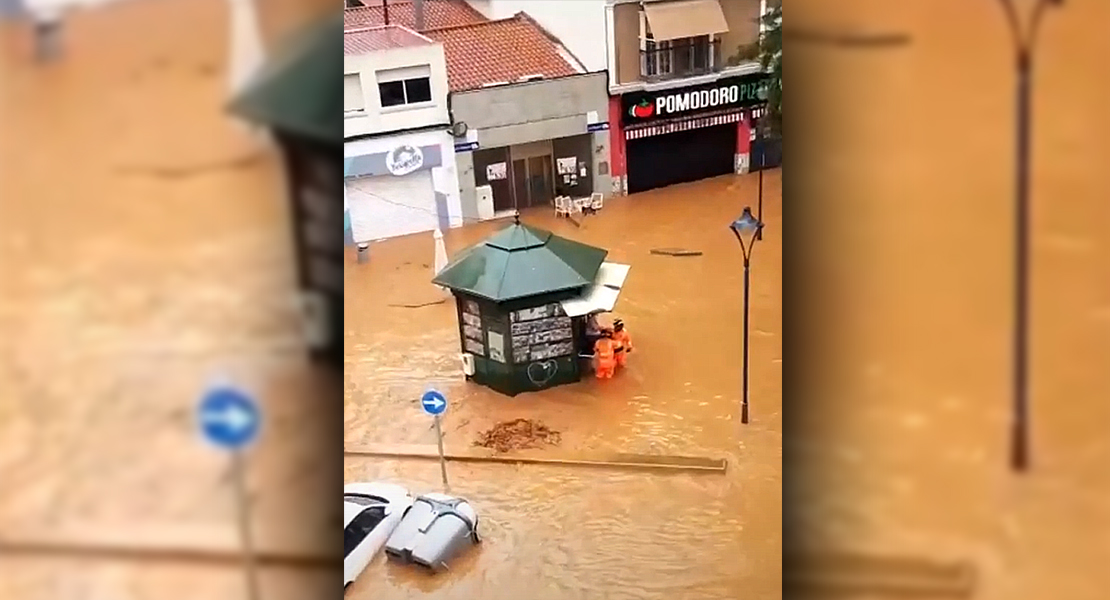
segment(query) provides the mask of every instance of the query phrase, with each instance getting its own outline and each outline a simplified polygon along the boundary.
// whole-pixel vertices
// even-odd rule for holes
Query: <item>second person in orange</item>
[[[605,379],[612,378],[617,365],[616,358],[616,344],[612,338],[612,331],[606,329],[601,331],[601,337],[595,342],[594,352],[596,360],[596,366],[595,371],[597,379]]]
[[[616,364],[620,367],[626,366],[627,356],[632,350],[632,344],[630,336],[621,319],[614,319],[613,326],[612,338],[615,345],[614,351]]]

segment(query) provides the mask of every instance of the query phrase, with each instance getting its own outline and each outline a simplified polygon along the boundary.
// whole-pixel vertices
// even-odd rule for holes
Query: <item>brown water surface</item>
[[[716,456],[729,459],[727,475],[665,475],[577,468],[452,464],[449,469],[452,491],[471,500],[484,518],[485,545],[446,574],[435,578],[379,560],[350,590],[349,598],[409,598],[514,600],[525,595],[540,600],[609,598],[647,600],[677,597],[702,600],[781,597],[781,258],[780,179],[777,170],[765,178],[767,237],[755,250],[751,307],[752,423],[739,424],[742,281],[741,249],[727,226],[756,196],[756,176],[725,177],[609,201],[603,211],[577,227],[541,209],[524,213],[524,222],[609,250],[608,260],[632,265],[615,313],[627,323],[636,345],[627,368],[611,381],[594,380],[510,398],[461,380],[455,307],[450,302],[416,309],[390,305],[422,304],[443,296],[429,283],[435,247],[430,233],[373,244],[370,263],[359,265],[349,256],[345,284],[347,337],[345,443],[350,446],[374,442],[434,444],[436,440],[418,400],[427,385],[437,385],[451,402],[443,423],[447,448],[463,448],[496,422],[518,418],[537,419],[562,433],[562,449]],[[438,464],[348,458],[346,480],[389,479],[405,483],[418,492],[440,488]],[[453,254],[505,225],[505,221],[468,226],[445,234],[448,252]],[[704,252],[701,257],[652,256],[651,248],[680,247]]]

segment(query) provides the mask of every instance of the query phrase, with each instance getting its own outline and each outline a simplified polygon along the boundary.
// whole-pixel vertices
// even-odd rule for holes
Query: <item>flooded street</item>
[[[650,600],[680,596],[700,600],[781,598],[781,235],[779,171],[765,177],[767,235],[753,256],[751,424],[739,424],[742,293],[742,254],[728,224],[756,199],[756,176],[726,177],[608,201],[599,215],[585,218],[580,228],[541,209],[524,213],[521,222],[609,250],[608,260],[632,266],[614,313],[625,321],[637,348],[616,378],[600,382],[591,377],[583,382],[510,398],[462,380],[455,307],[449,303],[406,309],[444,297],[431,283],[434,245],[431,233],[373,243],[370,263],[360,265],[349,255],[346,276],[345,444],[349,447],[372,443],[436,444],[429,417],[420,408],[419,397],[429,384],[438,386],[451,402],[443,424],[447,450],[464,449],[495,423],[522,417],[538,420],[561,433],[561,444],[548,452],[587,450],[711,456],[728,459],[728,474],[666,474],[538,465],[450,464],[451,491],[472,501],[483,520],[484,545],[437,578],[378,560],[351,589],[347,598],[514,599],[525,593],[537,600],[608,598]],[[437,462],[347,458],[345,480],[387,479],[406,483],[417,493],[441,487]],[[445,234],[449,254],[455,254],[509,222],[472,225]],[[678,247],[704,252],[700,257],[652,256],[651,248]]]
[[[74,15],[67,33],[68,57],[42,70],[30,66],[26,30],[13,23],[0,26],[0,413],[0,536],[72,538],[95,542],[107,538],[233,550],[237,543],[227,458],[198,439],[193,412],[199,394],[213,378],[232,379],[258,395],[266,408],[266,425],[249,467],[261,547],[333,549],[332,538],[319,539],[336,518],[314,494],[289,494],[291,489],[327,489],[329,469],[321,468],[321,436],[336,436],[313,402],[323,381],[305,364],[294,296],[294,275],[284,194],[275,154],[226,118],[226,5],[213,0],[124,2]],[[234,568],[67,561],[4,555],[0,577],[0,597],[34,599],[99,598],[240,600],[245,596],[241,572]],[[264,575],[266,598],[300,599],[336,574],[311,575],[273,571]]]
[[[1004,16],[996,2],[983,0],[848,1],[837,4],[808,0],[790,5],[792,18],[868,32],[906,32],[914,39],[908,47],[863,50],[795,45],[795,59],[815,67],[800,96],[821,99],[823,109],[800,114],[792,125],[814,136],[814,146],[838,151],[806,161],[806,212],[791,207],[791,234],[811,239],[807,296],[820,297],[806,323],[792,318],[788,326],[821,330],[824,347],[811,349],[823,358],[788,376],[806,391],[789,402],[788,480],[809,483],[796,505],[815,544],[853,543],[879,551],[972,559],[981,566],[981,600],[1103,599],[1110,582],[1110,437],[1110,277],[1110,203],[1110,130],[1108,70],[1110,3],[1080,0],[1046,11],[1041,28],[1034,89],[1032,334],[1033,472],[1020,478],[1007,471],[1013,249],[1013,59]],[[1016,1],[1025,17],[1034,2]]]

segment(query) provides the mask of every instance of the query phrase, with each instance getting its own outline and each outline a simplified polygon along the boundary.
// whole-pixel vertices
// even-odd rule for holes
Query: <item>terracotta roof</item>
[[[488,21],[482,14],[462,0],[424,0],[425,25],[424,29],[435,29]],[[385,25],[382,0],[364,0],[366,6],[344,9],[344,25],[349,28]],[[388,0],[388,8],[390,24],[396,24],[415,29],[413,4],[411,0]]]
[[[433,44],[432,40],[409,29],[395,25],[390,26],[355,29],[348,29],[344,31],[344,52],[345,56],[365,54],[371,52],[386,49]]]
[[[537,23],[524,13],[518,13],[510,18],[454,27],[436,29],[423,32],[429,39],[444,43],[450,91],[459,91],[480,88],[487,84],[516,82],[527,76],[541,75],[545,78],[555,78],[586,72],[581,64]]]

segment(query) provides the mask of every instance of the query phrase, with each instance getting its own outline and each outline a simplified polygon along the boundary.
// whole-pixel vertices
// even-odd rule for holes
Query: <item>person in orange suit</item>
[[[627,356],[633,349],[630,336],[621,319],[615,319],[613,323],[613,329],[612,338],[615,345],[614,354],[616,364],[620,367],[626,366]]]
[[[600,337],[595,344],[594,351],[596,362],[595,374],[598,379],[605,379],[612,378],[616,367],[615,350],[615,344],[612,338],[612,332],[608,330],[603,330]]]

